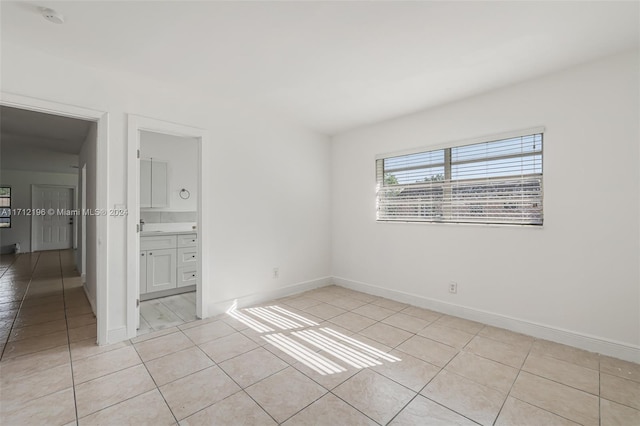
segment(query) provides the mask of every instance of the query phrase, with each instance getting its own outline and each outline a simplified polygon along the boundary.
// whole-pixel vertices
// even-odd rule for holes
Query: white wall
[[[72,166],[77,166],[78,162],[78,155],[25,146],[18,141],[13,141],[9,138],[3,136],[2,141],[2,154],[1,169],[49,172],[66,174],[75,172]]]
[[[109,112],[109,184],[108,205],[126,204],[126,114],[130,113],[207,129],[211,134],[212,157],[204,159],[206,166],[212,168],[212,186],[216,199],[211,217],[204,218],[212,234],[203,236],[203,244],[209,244],[211,254],[212,275],[209,284],[213,303],[251,294],[273,291],[291,285],[330,276],[330,145],[327,138],[288,122],[270,112],[252,110],[229,99],[203,98],[200,93],[171,87],[148,76],[138,76],[101,70],[7,43],[2,43],[2,91]],[[109,217],[108,262],[108,327],[110,336],[121,336],[126,326],[126,218]],[[274,281],[271,277],[273,266],[280,267],[280,278]]]
[[[141,158],[152,158],[156,160],[167,161],[167,167],[168,206],[164,208],[154,208],[150,211],[197,211],[197,173],[198,149],[197,140],[193,138],[187,138],[145,131],[141,131],[140,136],[140,144]],[[187,189],[191,195],[188,199],[182,199],[179,194],[182,188]]]
[[[97,228],[97,217],[94,215],[86,215],[77,218],[78,223],[78,257],[77,255],[78,270],[81,270],[81,260],[83,233],[86,233],[86,271],[81,271],[85,277],[85,289],[93,310],[96,314],[97,278],[97,266],[95,260],[96,256]],[[97,125],[92,123],[80,151],[79,158],[80,172],[84,165],[86,168],[86,200],[85,207],[87,211],[95,211],[97,207],[96,191],[97,177],[96,170],[97,172]],[[81,171],[78,175],[78,209],[82,209],[82,178]]]
[[[0,180],[3,185],[12,186],[12,209],[28,209],[32,208],[32,185],[37,184],[56,185],[71,186],[75,188],[77,184],[77,174],[69,174],[40,172],[17,170],[8,170],[3,168],[0,175]],[[22,252],[31,252],[31,217],[26,215],[14,215],[12,218],[12,227],[0,229],[0,240],[3,252],[7,251],[16,243],[20,243]]]
[[[428,305],[483,318],[494,318],[497,324],[538,324],[605,341],[622,343],[619,350],[640,355],[640,292],[639,205],[640,189],[638,52],[613,57],[491,93],[342,134],[333,139],[333,232],[332,251],[333,273],[342,284],[383,292],[391,290],[406,298],[408,294]],[[464,225],[375,223],[375,154],[422,147],[544,125],[544,228]],[[447,285],[450,280],[458,282],[458,294],[448,294]]]

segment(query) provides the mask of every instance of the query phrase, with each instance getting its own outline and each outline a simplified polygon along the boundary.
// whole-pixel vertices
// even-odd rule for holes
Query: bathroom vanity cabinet
[[[197,273],[199,260],[197,242],[197,233],[189,232],[149,232],[142,235],[140,239],[140,299],[145,300],[184,292],[195,291],[198,279]]]

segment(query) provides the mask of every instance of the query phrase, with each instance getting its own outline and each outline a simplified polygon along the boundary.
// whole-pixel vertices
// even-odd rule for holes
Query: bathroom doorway
[[[137,335],[139,335],[196,320],[196,296],[199,258],[197,246],[198,234],[197,222],[198,188],[198,139],[142,130],[140,134],[140,165],[139,169],[140,195],[139,211],[140,221],[140,315]]]
[[[203,152],[207,151],[207,135],[203,130],[138,116],[129,116],[129,213],[127,225],[128,243],[128,291],[127,332],[130,337],[206,317],[206,288],[203,284],[208,278],[208,265],[202,260],[207,258],[203,219],[206,211],[206,197],[203,190],[203,180],[206,173],[202,166]]]

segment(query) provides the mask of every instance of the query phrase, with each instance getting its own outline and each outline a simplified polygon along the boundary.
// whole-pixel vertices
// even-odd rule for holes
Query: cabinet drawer
[[[197,248],[180,248],[176,251],[178,252],[178,267],[185,266],[189,266],[193,268],[196,263],[197,265],[198,257],[198,252]]]
[[[164,236],[148,236],[140,238],[140,250],[152,250],[172,248],[176,248],[176,235],[168,235]]]
[[[186,234],[178,235],[177,238],[178,238],[177,243],[178,247],[196,247],[197,245],[197,234],[193,233],[195,234]]]
[[[178,268],[177,273],[177,287],[183,287],[197,284],[197,269],[194,264],[193,266],[187,266]]]

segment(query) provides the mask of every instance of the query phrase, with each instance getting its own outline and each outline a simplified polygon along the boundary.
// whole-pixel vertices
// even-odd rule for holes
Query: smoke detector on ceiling
[[[40,8],[40,11],[43,17],[47,20],[54,23],[58,24],[62,24],[64,21],[64,16],[53,9],[47,8]]]

